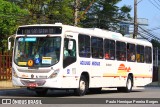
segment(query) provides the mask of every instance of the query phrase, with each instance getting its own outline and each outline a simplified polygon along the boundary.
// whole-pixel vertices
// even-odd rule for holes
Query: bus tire
[[[128,93],[132,91],[133,84],[133,80],[131,76],[128,76],[127,82],[126,83],[126,87],[117,87],[118,92],[127,92]]]
[[[47,94],[48,90],[49,89],[40,89],[42,90],[37,90],[35,91],[38,96],[45,96]]]
[[[81,96],[85,95],[88,89],[88,82],[85,76],[83,75],[80,77],[79,86],[76,90],[75,88],[75,94],[79,96]]]

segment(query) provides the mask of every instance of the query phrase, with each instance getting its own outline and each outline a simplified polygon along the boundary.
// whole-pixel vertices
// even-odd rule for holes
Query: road
[[[84,96],[78,97],[80,96],[75,96],[72,90],[71,90],[68,92],[64,90],[55,90],[49,91],[47,95],[43,97],[40,97],[36,95],[33,91],[26,90],[25,88],[13,89],[6,89],[8,90],[1,89],[0,92],[0,98],[4,99],[13,98],[11,99],[22,98],[23,100],[26,99],[32,99],[30,98],[37,99],[47,99],[47,101],[48,101],[50,105],[46,105],[48,106],[46,107],[54,107],[52,106],[60,107],[64,106],[66,107],[70,107],[75,105],[78,107],[83,107],[81,106],[90,107],[97,107],[97,106],[98,102],[100,104],[98,106],[103,107],[109,106],[114,107],[116,106],[121,107],[128,107],[128,105],[127,103],[117,104],[117,102],[115,103],[114,102],[113,100],[127,100],[131,98],[132,102],[134,100],[140,100],[146,98],[148,99],[153,98],[160,98],[160,87],[148,87],[144,88],[134,88],[132,92],[130,93],[120,93],[115,89],[103,89],[101,94],[92,94],[90,93]],[[160,105],[160,104],[145,104],[141,103],[143,104],[130,104],[131,107],[159,107]],[[39,107],[46,106],[44,103],[43,105],[37,106],[39,105],[34,105],[35,107]],[[15,106],[13,104],[12,107],[20,107],[22,105],[17,105]],[[68,101],[69,98],[69,104],[65,104],[65,101]],[[107,100],[111,102],[106,104],[105,104]],[[80,102],[76,102],[78,98],[79,100],[80,98]],[[51,104],[50,103],[56,103],[55,105]],[[11,105],[7,105],[7,107],[10,107]],[[86,102],[88,104],[82,104]],[[90,100],[92,102],[91,103],[90,105]],[[24,105],[22,106],[26,106],[28,105]],[[160,101],[160,99],[157,100]],[[115,104],[110,104],[113,103]],[[2,106],[1,104],[0,107]],[[101,103],[102,101],[102,105]],[[77,103],[79,104],[76,104]]]

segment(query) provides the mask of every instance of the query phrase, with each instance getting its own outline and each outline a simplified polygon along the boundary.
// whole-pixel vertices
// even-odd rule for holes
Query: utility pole
[[[79,0],[76,0],[75,2],[75,6],[74,19],[74,26],[77,26],[78,22],[77,18],[78,19],[79,4]]]
[[[138,29],[137,16],[137,3],[138,5],[137,0],[134,0],[134,29],[133,38],[136,38],[138,34]]]

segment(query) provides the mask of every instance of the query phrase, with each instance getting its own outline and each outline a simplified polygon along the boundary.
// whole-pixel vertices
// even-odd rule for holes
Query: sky
[[[159,27],[159,30],[154,30],[153,33],[157,35],[160,39],[160,0],[137,0],[137,2],[139,2],[137,6],[137,17],[140,18],[144,18],[148,19],[148,24],[147,28],[149,29],[153,29],[154,28]],[[118,6],[129,5],[131,6],[132,10],[130,14],[131,14],[131,17],[134,17],[134,0],[122,0],[118,5]],[[152,4],[153,2],[154,4],[154,5]],[[154,6],[155,5],[157,6]]]

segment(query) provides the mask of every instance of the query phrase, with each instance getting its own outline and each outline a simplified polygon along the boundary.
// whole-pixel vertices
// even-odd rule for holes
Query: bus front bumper
[[[12,82],[14,86],[27,87],[37,87],[52,88],[61,88],[61,84],[60,81],[59,81],[56,79],[24,79],[20,78],[12,77]]]

